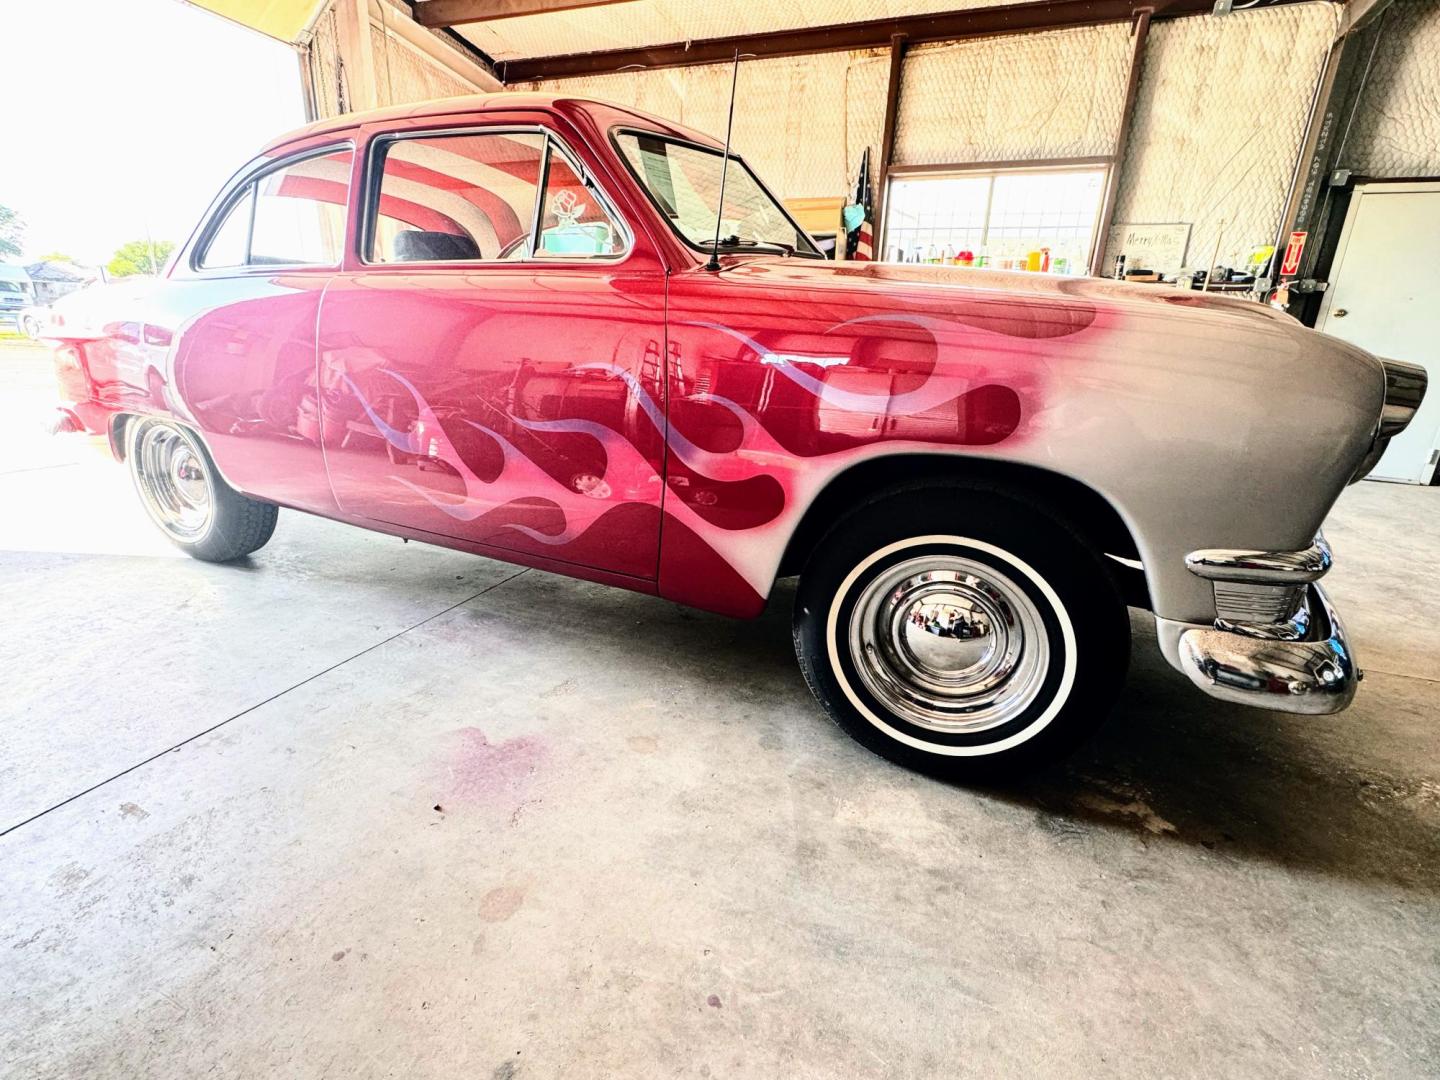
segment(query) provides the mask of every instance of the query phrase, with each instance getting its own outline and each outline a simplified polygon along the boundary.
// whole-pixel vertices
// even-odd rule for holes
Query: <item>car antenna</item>
[[[732,66],[732,83],[724,149],[722,157],[722,170],[716,224],[711,256],[705,267],[708,271],[718,271],[722,268],[718,258],[718,251],[722,226],[726,180],[728,173],[729,153],[733,123],[738,67],[740,55],[737,47]]]

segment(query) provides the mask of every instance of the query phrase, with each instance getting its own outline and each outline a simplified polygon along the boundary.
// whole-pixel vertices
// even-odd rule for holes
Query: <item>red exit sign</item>
[[[1280,270],[1282,276],[1292,276],[1298,274],[1302,256],[1308,235],[1307,231],[1294,231],[1290,235]]]

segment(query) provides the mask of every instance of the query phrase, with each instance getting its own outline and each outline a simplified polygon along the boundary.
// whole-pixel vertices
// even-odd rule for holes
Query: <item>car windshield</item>
[[[692,246],[707,251],[715,238],[718,200],[720,196],[722,152],[649,133],[627,131],[616,134],[616,143],[635,176],[679,235]],[[720,217],[721,250],[773,247],[808,256],[821,256],[811,239],[790,218],[741,160],[731,155],[727,163],[724,193],[724,210]]]
[[[0,292],[7,292],[24,294],[26,290],[21,282],[10,280],[0,279]]]

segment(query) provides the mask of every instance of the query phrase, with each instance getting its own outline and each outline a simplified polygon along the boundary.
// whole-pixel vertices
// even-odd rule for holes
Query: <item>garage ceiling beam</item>
[[[1212,12],[1214,0],[1046,0],[1037,2],[978,8],[945,13],[904,17],[644,47],[501,61],[497,71],[507,84],[546,79],[609,73],[624,68],[660,68],[726,62],[738,51],[758,58],[789,56],[871,48],[886,48],[897,35],[912,44],[1132,21],[1141,9],[1152,8],[1154,21]],[[1275,0],[1268,7],[1304,0]]]
[[[1362,29],[1384,14],[1394,0],[1346,0],[1339,30],[1337,37],[1345,37]]]
[[[413,5],[413,18],[423,26],[431,28],[446,28],[467,23],[478,23],[511,18],[632,2],[634,0],[418,0]]]
[[[1112,153],[1113,162],[1107,173],[1105,189],[1100,217],[1092,241],[1092,248],[1089,254],[1088,273],[1105,277],[1105,268],[1101,265],[1105,252],[1119,188],[1120,173],[1123,167],[1144,61],[1152,15],[1149,9],[1139,11],[1131,30],[1131,55],[1128,72],[1126,93]]]
[[[879,157],[878,190],[873,207],[874,220],[872,224],[873,244],[873,258],[880,258],[885,244],[885,204],[888,192],[888,179],[893,163],[903,65],[907,41],[903,36],[897,35],[891,39],[886,100]]]

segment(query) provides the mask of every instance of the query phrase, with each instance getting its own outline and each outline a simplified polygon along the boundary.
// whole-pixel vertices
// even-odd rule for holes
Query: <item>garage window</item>
[[[1011,169],[987,171],[960,171],[892,176],[887,195],[885,250],[888,261],[941,263],[954,262],[970,251],[977,265],[1009,269],[1027,269],[1033,254],[1048,250],[1050,271],[1085,274],[1102,199],[1107,171],[1102,167],[1070,167],[1053,169]]]
[[[262,172],[232,197],[222,221],[211,233],[197,266],[208,270],[279,266],[333,266],[339,263],[345,232],[352,151],[348,149],[305,156]]]

